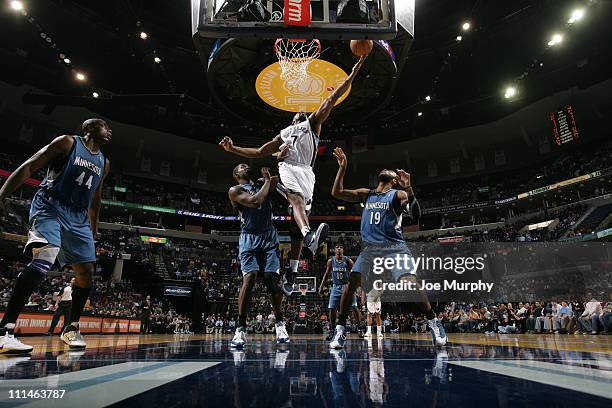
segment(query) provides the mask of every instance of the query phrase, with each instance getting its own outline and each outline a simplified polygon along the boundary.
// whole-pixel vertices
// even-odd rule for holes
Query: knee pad
[[[60,250],[58,246],[46,245],[40,248],[36,248],[32,249],[33,258],[31,262],[28,264],[28,268],[38,272],[45,275],[49,272],[55,262]]]
[[[280,275],[279,275],[275,273],[265,273],[264,276],[264,283],[270,294],[274,294],[279,293],[281,289],[280,289],[279,285]]]

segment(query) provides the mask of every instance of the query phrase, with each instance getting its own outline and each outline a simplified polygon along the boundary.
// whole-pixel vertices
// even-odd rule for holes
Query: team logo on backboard
[[[308,79],[300,83],[289,81],[284,81],[280,78],[281,74],[281,69],[278,62],[266,67],[258,76],[256,82],[256,90],[260,98],[269,105],[278,109],[291,112],[311,112],[317,109],[320,105],[348,76],[341,68],[327,61],[318,59],[312,62],[308,67]],[[338,100],[337,104],[341,103],[350,93],[350,89]]]

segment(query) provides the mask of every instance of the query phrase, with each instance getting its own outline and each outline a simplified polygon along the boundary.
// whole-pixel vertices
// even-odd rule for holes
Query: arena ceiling
[[[612,6],[609,1],[532,0],[416,0],[415,40],[405,56],[405,64],[390,99],[375,100],[380,109],[375,115],[351,112],[349,102],[344,113],[341,105],[326,128],[325,138],[337,139],[363,132],[376,136],[376,144],[394,143],[448,130],[493,121],[555,92],[577,86],[586,87],[612,76],[612,54],[608,43],[612,35],[610,21]],[[4,1],[0,15],[1,80],[15,84],[31,84],[55,96],[30,95],[29,102],[44,104],[48,110],[58,105],[83,106],[117,121],[153,128],[183,136],[212,142],[227,133],[256,142],[276,133],[289,115],[262,108],[262,114],[245,114],[242,121],[236,118],[237,106],[220,103],[212,94],[210,80],[193,43],[190,25],[190,5],[188,1],[172,2],[160,0],[116,0],[112,1],[52,0],[37,2],[23,0],[26,16],[11,9],[9,1]],[[577,6],[586,10],[583,20],[569,26],[566,21]],[[562,44],[548,47],[547,42],[556,31],[564,34]],[[504,99],[504,88],[514,85],[518,92],[516,98]],[[238,77],[238,87],[244,87],[247,97],[252,83]],[[77,71],[86,74],[86,81],[74,80]],[[465,21],[472,23],[468,31],[461,30]],[[70,60],[69,65],[60,58],[60,53]],[[141,39],[141,32],[147,33],[147,39]]]

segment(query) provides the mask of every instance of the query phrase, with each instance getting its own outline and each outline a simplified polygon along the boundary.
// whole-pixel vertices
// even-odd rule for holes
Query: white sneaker
[[[27,354],[33,352],[33,347],[29,345],[25,344],[20,341],[14,336],[14,332],[15,324],[10,323],[5,326],[6,334],[0,337],[0,354]]]
[[[435,319],[427,320],[427,325],[431,333],[434,346],[442,346],[446,345],[447,341],[447,337],[444,329],[442,325],[438,319],[434,318]]]
[[[314,256],[316,255],[319,249],[323,244],[327,238],[330,229],[328,224],[321,223],[315,232],[309,232],[304,239],[304,243]]]
[[[335,349],[343,349],[346,342],[345,328],[343,326],[337,325],[336,328],[335,332],[334,337],[330,343],[328,348]]]
[[[231,341],[230,343],[230,347],[235,348],[243,348],[246,342],[246,335],[245,331],[241,328],[237,328],[234,337]]]
[[[372,332],[368,330],[364,335],[364,338],[368,339],[369,337],[371,340],[372,336]]]
[[[289,336],[286,330],[286,328],[284,322],[279,322],[275,324],[276,334],[276,338],[277,344],[282,344],[291,342],[290,341]]]
[[[67,326],[64,330],[60,336],[63,342],[71,348],[86,348],[86,343],[83,337],[80,332],[78,321],[77,323],[72,323]]]

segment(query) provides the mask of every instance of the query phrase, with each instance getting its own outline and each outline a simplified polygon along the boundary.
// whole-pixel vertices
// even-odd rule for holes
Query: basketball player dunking
[[[62,332],[61,339],[71,348],[84,348],[86,344],[79,331],[79,320],[90,291],[96,258],[94,238],[97,231],[103,181],[109,171],[109,163],[101,151],[101,147],[111,141],[112,132],[106,122],[100,119],[88,119],[82,125],[83,137],[66,135],[58,137],[27,160],[8,178],[0,190],[0,218],[4,210],[3,201],[17,189],[40,168],[48,167],[48,172],[32,202],[30,212],[30,226],[25,251],[32,256],[32,260],[18,276],[0,326],[3,335],[0,339],[0,353],[30,353],[33,348],[14,338],[14,331],[18,316],[32,293],[46,276],[57,259],[62,265],[70,264],[75,272],[75,281],[72,287],[72,304],[69,319]]]
[[[291,232],[290,270],[285,273],[285,282],[282,288],[288,296],[293,292],[295,275],[297,274],[300,255],[304,244],[315,255],[327,237],[330,227],[324,223],[320,224],[316,231],[311,231],[308,215],[311,208],[315,181],[314,167],[322,124],[326,121],[339,98],[346,93],[362,66],[367,57],[361,57],[346,80],[320,105],[318,109],[309,115],[302,112],[296,114],[291,125],[281,131],[279,135],[258,148],[246,148],[234,146],[232,139],[226,136],[218,144],[227,151],[248,158],[259,158],[278,154],[280,182],[276,188],[289,202],[295,222]]]
[[[349,202],[364,202],[360,231],[363,248],[352,270],[342,295],[338,320],[334,337],[330,344],[330,348],[343,348],[346,341],[345,328],[347,317],[355,291],[361,284],[361,272],[368,273],[372,268],[373,257],[388,258],[395,258],[396,256],[412,258],[411,253],[403,237],[402,228],[402,218],[407,217],[412,223],[417,223],[420,216],[420,207],[412,190],[409,174],[403,170],[382,170],[378,176],[378,184],[375,189],[363,188],[352,190],[344,189],[343,182],[347,166],[347,157],[341,148],[336,148],[333,154],[340,166],[331,192],[335,198]],[[446,336],[443,326],[436,317],[424,291],[419,291],[423,308],[426,315],[434,344],[441,346],[446,344]],[[403,269],[394,266],[387,271],[395,283],[401,280],[416,282],[416,272],[415,268]],[[379,300],[382,292],[371,290],[367,292],[368,302],[375,302]],[[372,276],[365,276],[368,280]]]
[[[239,164],[233,171],[234,178],[239,184],[231,188],[228,193],[232,206],[240,212],[241,229],[239,243],[239,257],[243,276],[243,280],[238,299],[239,319],[234,337],[230,344],[232,348],[243,348],[246,341],[247,318],[252,291],[255,284],[258,273],[262,273],[264,283],[269,292],[272,305],[275,314],[277,343],[289,343],[289,338],[285,326],[281,305],[283,294],[279,286],[280,274],[279,243],[277,232],[273,224],[272,206],[269,200],[269,194],[277,182],[279,178],[270,176],[269,169],[263,167],[261,171],[264,180],[254,181],[251,168],[246,164]]]

